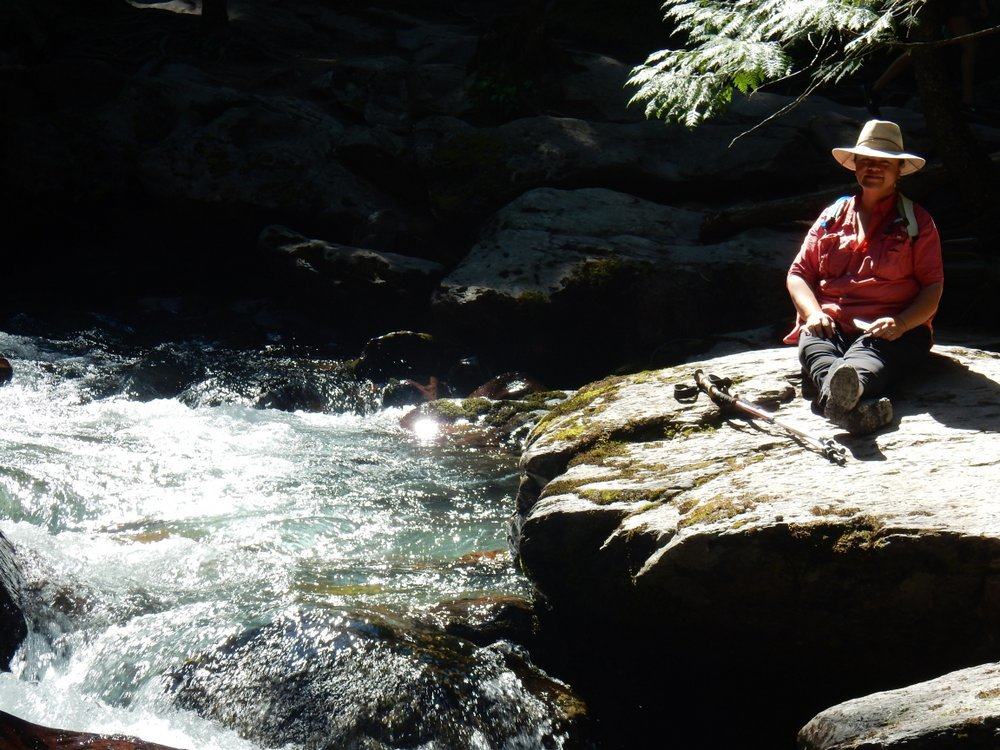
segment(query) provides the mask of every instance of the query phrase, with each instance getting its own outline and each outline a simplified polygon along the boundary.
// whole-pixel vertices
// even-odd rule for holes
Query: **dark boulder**
[[[23,577],[16,560],[16,554],[14,548],[4,535],[0,532],[0,670],[9,670],[11,659],[28,632],[21,606],[21,593],[24,587]]]
[[[281,746],[293,741],[320,750],[349,747],[377,748],[422,746],[432,742],[455,750],[484,746],[509,746],[517,740],[532,746],[547,746],[579,722],[585,709],[568,688],[535,668],[520,651],[498,645],[482,648],[434,629],[359,614],[293,610],[227,641],[214,651],[192,660],[174,674],[173,690],[176,704],[234,728],[240,735],[267,746]],[[506,687],[495,690],[499,680]]]
[[[440,376],[449,366],[449,348],[430,334],[412,331],[395,331],[370,339],[365,345],[355,365],[355,371],[359,376],[382,382],[392,379],[413,379],[423,383],[433,376]]]
[[[426,312],[432,290],[444,273],[444,268],[436,262],[413,257],[338,244],[318,239],[310,239],[282,226],[272,226],[264,229],[259,238],[259,247],[267,259],[296,295],[308,294],[325,307],[333,307],[342,317],[342,321],[363,324],[363,330],[383,329]]]
[[[0,710],[0,745],[6,750],[173,750],[166,746],[119,735],[100,735],[45,727],[28,722]]]
[[[4,385],[11,381],[13,377],[13,369],[9,361],[0,355],[0,386]]]

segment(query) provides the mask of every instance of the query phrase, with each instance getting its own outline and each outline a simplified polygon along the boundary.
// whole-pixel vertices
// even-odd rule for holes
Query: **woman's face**
[[[899,178],[902,164],[902,160],[863,156],[856,156],[855,161],[855,173],[857,181],[864,190],[880,195],[887,195],[893,191]]]

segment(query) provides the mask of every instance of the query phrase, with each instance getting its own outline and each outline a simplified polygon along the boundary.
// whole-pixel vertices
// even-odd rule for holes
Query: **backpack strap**
[[[900,218],[906,223],[907,233],[911,240],[915,240],[919,233],[918,223],[915,214],[913,201],[899,192],[897,203],[897,211]]]
[[[852,195],[847,195],[839,198],[832,204],[828,207],[824,213],[830,212],[825,220],[821,224],[824,230],[828,230],[832,223],[841,223],[843,217],[847,210]]]

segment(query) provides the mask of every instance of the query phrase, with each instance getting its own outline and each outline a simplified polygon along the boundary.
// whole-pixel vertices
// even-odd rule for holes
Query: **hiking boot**
[[[875,399],[867,399],[858,403],[854,410],[827,414],[827,419],[846,430],[852,435],[856,436],[870,434],[890,424],[893,418],[893,410],[891,402],[888,398],[883,397]]]
[[[825,404],[824,415],[830,419],[852,411],[857,405],[863,392],[863,388],[856,370],[852,365],[845,363],[839,366],[829,377],[827,384],[828,395]]]

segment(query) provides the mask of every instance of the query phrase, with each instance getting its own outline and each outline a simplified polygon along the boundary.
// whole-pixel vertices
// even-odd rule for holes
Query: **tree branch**
[[[924,42],[896,42],[886,46],[901,48],[926,48],[947,46],[969,40],[984,36],[1000,33],[1000,26],[995,26],[989,28],[951,38]]]
[[[730,142],[728,147],[731,148],[740,138],[753,133],[762,128],[770,122],[776,119],[790,111],[799,105],[820,86],[814,83],[795,99],[767,117],[749,129],[739,134]]]

